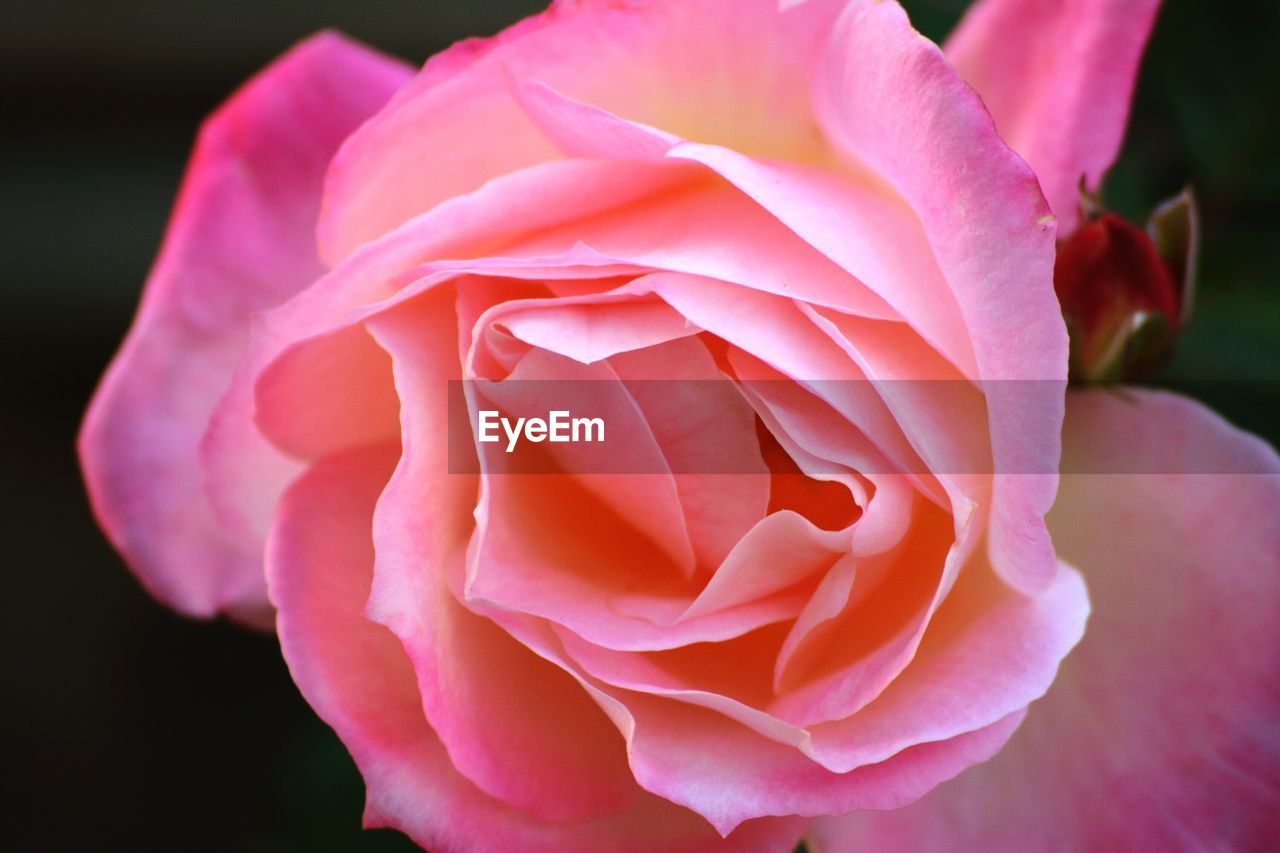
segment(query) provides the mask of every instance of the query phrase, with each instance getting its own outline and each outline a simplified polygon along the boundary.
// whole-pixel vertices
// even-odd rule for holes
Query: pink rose
[[[430,850],[790,850],[804,836],[816,850],[1259,847],[1275,838],[1280,752],[1275,739],[1280,459],[1189,400],[1154,392],[1065,394],[1067,336],[1053,287],[1056,244],[1079,225],[1078,184],[1096,187],[1119,147],[1139,55],[1156,9],[1153,0],[983,0],[942,52],[913,30],[898,3],[854,0],[567,0],[489,40],[462,43],[412,71],[331,33],[298,45],[240,91],[206,123],[136,323],[89,409],[79,445],[99,521],[150,591],[184,613],[275,625],[295,682],[349,748],[368,785],[367,825],[396,827]],[[608,423],[629,432],[623,462],[652,466],[641,475],[580,469],[528,476],[495,472],[501,449],[486,447],[479,475],[453,469],[457,380],[601,383],[627,396]],[[645,393],[650,379],[713,382],[728,394]],[[1138,469],[1146,475],[1064,476],[1057,506],[1060,437],[1068,471]],[[698,470],[710,458],[731,473]]]

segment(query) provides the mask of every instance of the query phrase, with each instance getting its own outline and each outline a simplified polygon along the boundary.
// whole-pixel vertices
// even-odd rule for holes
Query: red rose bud
[[[1060,247],[1055,268],[1055,287],[1071,337],[1071,377],[1078,380],[1132,380],[1148,376],[1162,365],[1171,354],[1175,336],[1185,320],[1190,301],[1190,282],[1194,273],[1195,215],[1189,192],[1159,207],[1145,231],[1115,214],[1103,214],[1079,227]]]

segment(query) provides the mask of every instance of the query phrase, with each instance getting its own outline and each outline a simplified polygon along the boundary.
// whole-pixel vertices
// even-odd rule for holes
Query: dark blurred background
[[[95,528],[84,499],[72,448],[79,417],[98,377],[125,332],[165,222],[197,124],[235,86],[296,40],[321,27],[336,27],[415,63],[464,36],[491,33],[544,5],[542,0],[274,0],[49,0],[7,5],[0,33],[0,231],[7,279],[0,329],[5,380],[3,521],[6,605],[0,647],[5,687],[0,705],[4,760],[0,846],[10,850],[392,851],[412,849],[397,833],[359,831],[363,787],[343,748],[297,696],[273,639],[221,623],[197,623],[175,616],[148,599]],[[1125,152],[1106,189],[1110,203],[1137,219],[1190,181],[1203,204],[1204,246],[1199,311],[1164,380],[1276,380],[1280,374],[1280,65],[1275,61],[1280,7],[1264,0],[1236,4],[1229,15],[1209,0],[1168,0],[1145,63]],[[1194,386],[1235,420],[1278,441],[1277,416],[1229,383]],[[966,4],[949,0],[905,0],[919,29],[940,40]]]

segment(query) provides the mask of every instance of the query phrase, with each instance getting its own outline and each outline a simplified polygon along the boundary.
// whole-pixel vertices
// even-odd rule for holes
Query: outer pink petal
[[[1063,556],[1082,568],[1095,608],[1089,629],[1046,697],[1032,708],[1026,725],[997,757],[902,812],[854,815],[815,826],[819,853],[872,849],[1021,851],[1059,849],[1272,850],[1280,836],[1280,742],[1275,733],[1280,714],[1280,621],[1280,457],[1262,442],[1235,429],[1198,404],[1173,394],[1129,390],[1121,397],[1098,391],[1069,396],[1063,470],[1150,473],[1064,475],[1060,499],[1049,519]]]
[[[577,850],[626,851],[641,849],[680,851],[783,851],[792,849],[804,823],[794,819],[753,821],[723,841],[698,815],[635,788],[621,810],[587,819],[561,823],[541,821],[484,793],[458,772],[424,717],[413,670],[395,634],[362,616],[361,606],[369,594],[373,555],[369,534],[374,504],[396,459],[393,447],[343,453],[320,462],[292,486],[282,501],[272,533],[268,559],[272,597],[279,610],[278,629],[286,660],[305,697],[342,738],[364,776],[368,790],[365,825],[397,827],[429,851],[483,853]]]
[[[996,570],[1011,584],[1030,593],[1047,587],[1058,567],[1042,518],[1054,497],[1068,341],[1051,280],[1055,253],[1053,222],[1031,171],[1001,140],[979,98],[957,75],[934,45],[914,31],[897,2],[852,3],[834,27],[814,88],[821,125],[853,166],[869,168],[887,181],[915,211],[967,324],[981,380],[1038,380],[986,385],[993,455],[997,470],[1013,475],[996,477],[989,546]]]
[[[301,43],[252,80],[204,123],[158,260],[150,276],[136,321],[92,402],[79,438],[80,453],[95,511],[110,538],[152,593],[183,612],[206,616],[224,608],[248,618],[266,606],[260,553],[241,551],[221,535],[205,499],[195,448],[244,348],[249,314],[277,303],[314,280],[322,270],[313,245],[323,171],[339,143],[409,78],[410,69],[335,34],[324,33]]]
[[[1049,589],[1032,599],[999,582],[983,561],[975,560],[964,570],[932,621],[912,662],[875,700],[847,719],[812,727],[814,751],[826,765],[838,769],[880,761],[915,743],[942,740],[989,725],[1041,697],[1053,681],[1062,660],[1082,636],[1090,606],[1078,572],[1065,565]]]
[[[542,256],[564,253],[580,243],[609,258],[654,269],[701,275],[878,319],[897,319],[898,315],[883,298],[796,235],[788,226],[738,190],[717,179],[707,177],[683,192],[669,193],[592,218],[547,231],[518,246],[519,252]],[[826,213],[831,206],[826,198],[802,196],[794,201],[821,205]],[[678,163],[688,165],[684,159],[667,161],[671,169]],[[910,248],[928,251],[921,242]]]
[[[449,590],[447,567],[461,562],[466,517],[474,506],[474,485],[469,478],[447,472],[448,380],[459,376],[452,292],[444,288],[369,321],[375,337],[393,358],[402,407],[404,453],[378,507],[373,529],[378,548],[376,594],[369,611],[399,634],[415,664],[426,714],[459,771],[487,793],[545,820],[568,820],[622,808],[634,791],[617,734],[584,691],[563,673],[520,646],[489,621],[465,610]]]
[[[682,701],[608,686],[587,675],[566,657],[564,649],[548,626],[503,613],[501,623],[537,653],[568,671],[589,691],[627,738],[629,764],[642,787],[700,813],[725,835],[746,821],[769,815],[831,815],[854,809],[890,809],[904,806],[972,764],[985,761],[1001,747],[1021,721],[1024,713],[1018,711],[990,726],[945,741],[919,744],[879,764],[863,766],[847,773],[831,773],[791,744],[769,738],[792,739],[782,725],[772,725],[736,702],[716,702],[706,693],[702,700],[685,693]],[[721,712],[732,714],[750,726],[727,719]]]
[[[566,0],[488,40],[464,42],[429,61],[418,78],[385,111],[345,145],[328,177],[321,237],[325,258],[335,265],[361,245],[452,196],[471,191],[495,177],[560,156],[557,146],[523,110],[515,81],[543,83],[589,105],[699,141],[727,144],[757,153],[813,159],[826,155],[807,100],[796,95],[806,89],[816,48],[840,0],[823,0],[781,15],[774,0],[689,0],[656,3],[608,0]]]
[[[886,302],[926,340],[969,377],[976,374],[972,344],[963,323],[959,304],[916,216],[895,193],[886,190],[878,178],[778,161],[762,161],[722,147],[688,143],[671,150],[670,159],[698,162],[725,178],[789,229]],[[811,290],[791,289],[783,292],[818,305],[826,305],[870,317],[875,316],[849,299],[814,298]],[[882,313],[882,319],[894,316]]]
[[[844,774],[832,773],[791,746],[769,740],[707,708],[643,694],[629,694],[620,698],[628,716],[623,719],[632,771],[643,788],[698,811],[723,833],[729,833],[744,820],[770,815],[827,815],[855,809],[894,809],[906,805],[973,764],[984,761],[1000,749],[1023,717],[1020,711],[991,726],[944,741],[916,745],[879,764],[863,766]]]
[[[643,164],[568,161],[543,164],[494,181],[472,194],[455,197],[371,245],[285,303],[259,316],[246,352],[200,443],[200,457],[207,473],[209,498],[221,526],[243,549],[257,552],[261,547],[276,502],[300,466],[268,441],[255,424],[255,386],[260,372],[298,342],[348,326],[389,307],[387,303],[411,297],[462,273],[443,268],[415,282],[414,270],[441,257],[470,258],[490,252],[511,234],[512,221],[533,229],[600,212],[671,186],[681,176]]]
[[[1081,181],[1095,190],[1120,150],[1141,55],[1161,0],[982,0],[974,5],[945,45],[946,55],[965,79],[980,93],[1002,136],[1033,167],[1064,235],[1072,232],[1080,220],[1079,189]]]
[[[591,676],[616,687],[675,699],[713,709],[772,739],[795,747],[826,769],[838,774],[884,761],[915,745],[949,739],[991,725],[1040,697],[1052,681],[1060,661],[1081,636],[1088,606],[1079,574],[1068,568],[1061,572],[1050,590],[1033,600],[1000,583],[985,565],[976,564],[963,574],[932,624],[912,664],[878,697],[852,717],[803,729],[761,710],[770,697],[767,679],[761,682],[759,658],[776,654],[779,631],[763,631],[724,646],[691,648],[664,654],[645,655],[607,651],[559,631],[566,652]]]
[[[689,142],[572,99],[543,85],[519,84],[522,105],[566,155],[615,159],[693,161],[724,178],[743,195],[728,193],[717,183],[686,199],[662,199],[662,216],[630,213],[638,222],[616,221],[602,224],[579,237],[605,253],[620,251],[609,246],[637,246],[653,255],[647,261],[655,267],[703,274],[873,317],[906,319],[967,373],[972,373],[972,356],[953,296],[928,247],[926,236],[909,208],[870,177],[783,161],[758,159],[721,146]],[[796,267],[816,251],[826,264],[813,264],[799,276]],[[730,241],[738,243],[730,253],[720,248]],[[828,282],[836,268],[847,274]]]

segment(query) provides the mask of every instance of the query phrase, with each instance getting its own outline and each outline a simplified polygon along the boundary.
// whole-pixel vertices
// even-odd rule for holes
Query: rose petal
[[[846,554],[834,563],[821,581],[803,610],[792,625],[775,657],[772,688],[777,692],[781,681],[791,659],[806,642],[831,643],[835,620],[843,613],[849,601],[857,574],[857,561],[852,554]]]
[[[987,417],[981,386],[969,382],[902,324],[872,321],[802,305],[800,309],[839,345],[858,366],[890,410],[926,466],[920,473],[927,472],[975,500],[985,500],[990,488],[991,467]]]
[[[877,319],[898,319],[898,313],[884,297],[822,255],[761,206],[721,180],[707,177],[695,184],[600,216],[541,233],[516,248],[532,255],[557,255],[580,243],[609,258],[654,269],[704,276]]]
[[[779,659],[775,679],[779,694],[768,710],[781,718],[799,725],[843,719],[853,715],[882,693],[911,663],[938,607],[942,604],[977,543],[975,525],[966,519],[956,520],[933,505],[917,500],[912,511],[912,526],[897,549],[858,563],[859,577],[843,612],[832,620],[829,628],[795,647],[786,660]]]
[[[488,323],[498,322],[515,337],[530,345],[566,356],[588,365],[619,353],[642,349],[694,334],[699,330],[659,300],[636,298],[624,293],[614,294],[596,294],[580,297],[504,304],[489,316]]]
[[[399,403],[392,381],[390,359],[361,325],[353,325],[323,336],[297,342],[261,373],[255,387],[256,421],[263,434],[282,450],[293,455],[316,458],[351,447],[397,441],[399,437]]]
[[[770,477],[754,429],[756,416],[736,384],[729,382],[702,341],[686,337],[641,351],[619,354],[610,363],[643,413],[672,471],[685,521],[699,565],[709,570],[719,565],[744,535],[768,512],[770,497]]]
[[[768,629],[728,642],[650,654],[621,653],[602,649],[560,631],[565,651],[592,676],[614,686],[670,698],[716,710],[771,739],[794,746],[825,768],[838,774],[883,761],[916,744],[944,740],[989,726],[1040,697],[1051,683],[1062,658],[1080,638],[1089,607],[1079,575],[1069,568],[1060,573],[1051,589],[1032,600],[997,581],[987,565],[974,564],[965,571],[934,618],[914,659],[880,696],[852,717],[803,729],[766,711],[772,693],[766,677],[762,682],[759,659],[777,656],[778,629]],[[839,564],[830,577],[843,579]]]
[[[509,81],[513,96],[530,118],[565,156],[589,158],[606,158],[660,161],[680,138],[663,130],[637,122],[626,120],[598,107],[571,99],[545,84],[535,80],[518,80],[512,77]]]
[[[603,529],[592,534],[585,518],[565,519],[567,531],[558,531],[559,510],[538,496],[539,487],[573,505],[613,532],[646,543],[656,588],[662,585],[664,569],[676,567],[687,578],[695,571],[694,553],[681,505],[679,490],[650,424],[607,361],[587,366],[538,349],[524,355],[506,381],[473,390],[500,409],[519,416],[541,416],[558,405],[593,414],[610,425],[605,444],[526,444],[514,458],[495,442],[481,447],[482,488],[479,505],[488,523],[480,525],[480,548],[487,549],[490,532],[504,542],[512,535],[532,548],[531,554],[559,553],[567,562],[543,564],[551,578],[563,577],[556,567],[570,570],[584,559],[599,561],[616,550],[603,544]],[[514,563],[480,558],[468,580],[468,592],[486,599],[486,587],[505,600],[522,585],[540,586],[540,579],[522,569],[517,549]],[[520,473],[508,460],[528,458],[535,473]],[[558,540],[575,526],[585,538],[577,544]],[[545,527],[524,524],[524,518],[537,516]],[[592,570],[580,576],[590,588]],[[517,572],[520,578],[504,574],[504,566]]]
[[[614,688],[587,676],[569,659],[554,632],[545,625],[506,613],[500,617],[504,626],[538,654],[569,672],[589,691],[627,738],[630,766],[641,786],[705,816],[723,835],[731,832],[744,820],[770,815],[820,815],[858,808],[885,809],[902,807],[972,764],[986,760],[1000,748],[1024,716],[1019,711],[991,726],[946,741],[916,745],[883,762],[840,774],[830,772],[792,745],[760,734],[763,715],[755,714],[754,726],[745,726],[719,713],[728,710],[736,716],[750,716],[750,709],[738,703],[703,702],[690,695],[682,701]],[[783,741],[788,736],[775,722]]]
[[[480,528],[469,562],[468,606],[487,613],[494,608],[532,614],[552,621],[605,648],[647,650],[672,648],[696,642],[709,642],[739,636],[761,626],[796,616],[808,594],[788,591],[678,621],[697,593],[657,546],[568,477],[551,475],[508,475],[489,478],[477,515]]]
[[[982,97],[1003,138],[1034,170],[1064,235],[1071,233],[1080,221],[1080,182],[1095,191],[1120,149],[1141,55],[1155,17],[1160,0],[1069,0],[1053,3],[1018,0],[981,0],[973,5],[945,45],[947,58]]]
[[[328,176],[324,214],[320,230],[324,257],[334,266],[358,247],[450,197],[471,191],[493,178],[561,155],[520,104],[512,80],[541,83],[587,105],[697,141],[720,143],[761,154],[816,160],[827,155],[806,99],[795,94],[804,91],[811,73],[810,62],[837,4],[828,0],[792,14],[780,14],[774,0],[740,0],[733,5],[732,26],[726,26],[725,0],[688,0],[678,3],[557,2],[546,12],[522,22],[491,39],[465,42],[429,61],[416,81],[342,148]]]
[[[703,814],[721,833],[729,833],[744,820],[766,815],[825,815],[853,809],[894,809],[906,805],[974,763],[986,760],[1001,747],[1023,717],[1019,712],[987,728],[948,740],[915,746],[882,763],[864,766],[843,774],[832,773],[796,749],[764,737],[703,707],[642,694],[628,694],[623,701],[628,717],[624,718],[631,768],[642,787]]]
[[[702,591],[680,618],[684,620],[748,603],[786,589],[818,574],[824,574],[839,556],[849,538],[838,533],[819,529],[807,519],[793,511],[783,510],[764,517],[738,541]]]
[[[1280,458],[1264,443],[1235,429],[1198,403],[1171,394],[1130,389],[1121,398],[1104,391],[1071,394],[1064,440],[1064,470],[1161,472],[1066,475],[1049,523],[1060,550],[1086,575],[1095,609],[1087,633],[1044,699],[1032,707],[1026,726],[996,758],[899,813],[859,814],[815,824],[816,849],[824,853],[870,849],[952,850],[1131,849],[1267,849],[1280,834],[1280,743],[1273,732],[1280,713],[1280,625],[1274,616],[1280,599]]]
[[[213,408],[228,384],[246,343],[249,314],[283,300],[315,279],[322,271],[313,243],[324,167],[340,142],[411,76],[408,68],[339,35],[326,32],[301,43],[253,79],[207,120],[201,131],[159,258],[147,282],[143,303],[130,334],[95,395],[80,433],[79,448],[89,490],[102,527],[151,592],[184,613],[207,616],[225,608],[246,618],[267,613],[260,550],[239,548],[222,535],[204,495],[196,448]]]
[[[474,486],[470,478],[446,473],[443,455],[449,419],[447,382],[458,375],[452,299],[445,289],[370,319],[370,331],[391,356],[401,400],[405,450],[373,520],[378,555],[370,613],[400,634],[415,665],[426,715],[458,770],[487,793],[546,820],[571,820],[622,807],[632,790],[619,752],[607,721],[583,691],[559,671],[522,648],[491,623],[465,610],[448,588],[448,565],[461,560]]]
[[[446,257],[465,258],[491,251],[513,237],[509,228],[513,219],[531,230],[581,216],[588,216],[669,188],[682,177],[642,165],[574,161],[543,164],[494,181],[474,193],[452,199],[371,245],[288,301],[259,316],[245,354],[225,394],[218,403],[200,445],[200,458],[205,470],[209,500],[224,532],[246,551],[259,551],[276,502],[291,479],[299,473],[299,465],[264,438],[255,421],[254,387],[261,372],[295,343],[349,326],[462,275],[462,271],[447,265],[418,279],[413,275],[421,265]],[[578,257],[561,261],[577,265]]]
[[[832,32],[814,87],[817,110],[824,130],[854,167],[871,168],[901,195],[918,217],[968,327],[980,380],[1038,380],[986,387],[996,479],[988,545],[996,571],[1011,584],[1030,593],[1047,587],[1057,571],[1057,561],[1042,518],[1054,499],[1068,339],[1051,282],[1055,251],[1053,222],[1031,171],[1001,140],[980,99],[958,76],[935,46],[913,30],[897,1],[848,6]]]
[[[779,638],[787,626],[775,624],[723,642],[694,644],[675,649],[653,652],[622,652],[603,648],[585,641],[565,629],[555,629],[565,653],[582,672],[603,685],[670,698],[716,711],[770,739],[811,753],[808,733],[761,710],[769,696],[768,673],[758,663],[776,654]]]
[[[891,462],[836,410],[815,395],[756,358],[736,349],[729,351],[729,361],[762,422],[798,467],[810,477],[842,483],[864,511],[853,530],[853,550],[860,555],[880,553],[894,546],[909,526],[911,496],[917,489],[940,507],[950,505],[944,492],[933,477],[918,473],[899,475]]]
[[[802,164],[754,159],[727,148],[689,143],[673,148],[668,158],[698,162],[716,172],[873,294],[892,309],[877,316],[848,298],[835,299],[807,288],[783,290],[783,294],[868,317],[904,320],[966,376],[976,374],[972,346],[963,324],[960,309],[917,218],[901,198],[883,185],[883,180],[858,168],[851,176],[847,170],[821,169]]]
[[[906,471],[919,472],[926,470],[882,401],[851,359],[828,336],[821,334],[793,301],[699,276],[657,272],[635,284],[659,295],[690,321],[792,379],[837,410],[897,466]],[[757,394],[768,394],[771,390],[765,382],[754,389]]]
[[[395,460],[394,448],[352,451],[321,461],[292,486],[282,502],[272,534],[268,560],[272,598],[279,610],[278,632],[292,675],[310,704],[343,738],[368,786],[365,826],[400,828],[427,850],[466,849],[492,853],[518,849],[537,853],[579,849],[624,852],[639,847],[675,851],[749,851],[792,848],[804,825],[799,819],[754,820],[723,841],[698,815],[638,789],[627,776],[630,792],[621,810],[565,823],[547,823],[487,795],[459,773],[425,718],[413,671],[398,639],[386,628],[361,616],[361,607],[369,592],[373,553],[368,535],[374,504]],[[536,768],[529,782],[554,785],[559,779]]]
[[[1082,637],[1090,605],[1078,572],[1065,565],[1049,589],[1032,599],[997,581],[989,566],[976,559],[963,572],[931,621],[911,664],[874,700],[848,719],[812,726],[814,754],[830,769],[839,770],[884,760],[914,743],[942,740],[990,725],[1041,697],[1053,681],[1061,661]]]

